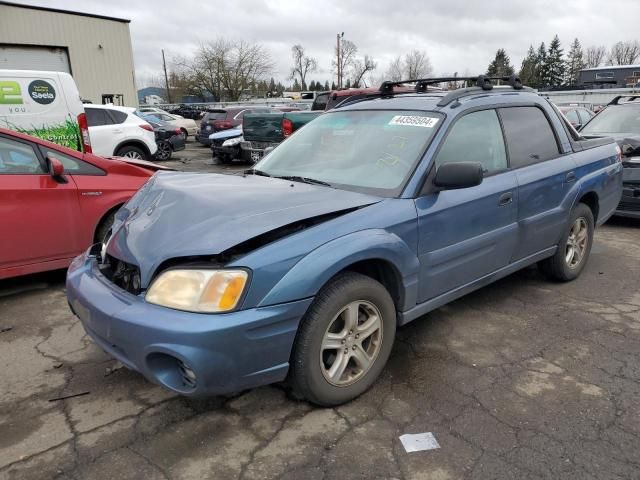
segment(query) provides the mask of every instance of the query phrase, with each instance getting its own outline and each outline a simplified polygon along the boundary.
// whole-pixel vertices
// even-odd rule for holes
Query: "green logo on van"
[[[23,102],[20,85],[14,81],[0,81],[0,104],[22,104]]]

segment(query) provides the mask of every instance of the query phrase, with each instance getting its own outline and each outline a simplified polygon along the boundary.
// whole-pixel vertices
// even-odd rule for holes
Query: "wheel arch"
[[[593,214],[594,219],[594,223],[597,223],[599,212],[599,198],[598,194],[594,191],[590,191],[585,193],[582,193],[577,202],[578,203],[583,203],[588,206],[591,210]]]
[[[129,146],[133,146],[142,149],[146,156],[147,154],[147,159],[151,159],[152,155],[149,149],[145,143],[139,140],[131,139],[127,139],[119,143],[115,148],[113,153],[115,156],[117,152],[124,147]]]
[[[419,261],[416,255],[402,239],[393,233],[378,229],[360,231],[339,238],[324,244],[303,258],[264,296],[259,306],[281,303],[315,296],[317,292],[339,274],[346,271],[354,271],[368,276],[382,283],[391,295],[398,311],[404,311],[416,304],[419,268]]]

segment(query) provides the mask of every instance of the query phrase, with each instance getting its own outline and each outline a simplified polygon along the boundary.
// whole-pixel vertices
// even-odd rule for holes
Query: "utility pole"
[[[337,34],[337,44],[336,48],[337,56],[337,86],[339,90],[341,87],[341,76],[340,55],[340,34]]]
[[[163,69],[164,71],[165,81],[166,91],[168,103],[172,103],[170,89],[169,90],[169,85],[167,71],[166,67],[165,54],[163,48],[162,50]]]

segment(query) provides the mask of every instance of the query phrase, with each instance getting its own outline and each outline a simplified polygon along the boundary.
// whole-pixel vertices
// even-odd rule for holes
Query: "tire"
[[[117,208],[106,214],[101,220],[96,230],[94,241],[96,243],[104,241],[107,235],[113,224]]]
[[[125,145],[116,151],[115,156],[134,158],[135,159],[150,160],[149,156],[140,148],[132,145]]]
[[[395,336],[396,324],[396,311],[392,298],[383,285],[371,278],[358,273],[346,272],[336,277],[321,289],[300,324],[292,353],[289,383],[295,395],[320,406],[335,406],[352,400],[366,391],[381,373],[390,355]],[[358,358],[369,360],[368,367],[364,368]],[[363,327],[368,322],[374,322],[365,331]],[[349,318],[355,321],[349,331]],[[373,319],[377,314],[378,322]]]
[[[553,280],[567,282],[575,279],[580,275],[588,260],[593,241],[595,219],[591,210],[585,203],[578,203],[571,213],[567,228],[560,241],[556,253],[551,257],[539,262],[539,267],[546,276]],[[584,236],[579,233],[586,229]]]
[[[159,161],[165,161],[170,159],[172,155],[172,148],[170,142],[166,141],[160,141],[156,144],[158,148],[154,158]]]

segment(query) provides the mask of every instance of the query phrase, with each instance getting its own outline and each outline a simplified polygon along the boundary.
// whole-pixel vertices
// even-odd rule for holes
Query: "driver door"
[[[473,161],[483,164],[484,178],[481,184],[473,187],[428,193],[416,200],[418,219],[418,252],[420,268],[418,302],[424,302],[462,287],[508,265],[517,241],[517,183],[515,174],[508,169],[505,145],[502,130],[495,109],[472,112],[457,120],[450,129],[435,159],[435,169],[446,162]]]
[[[0,269],[73,257],[80,249],[77,231],[77,225],[79,221],[79,205],[76,186],[71,177],[66,175],[66,184],[53,178],[45,169],[45,159],[41,157],[32,143],[0,134],[0,228],[2,232],[0,236]]]

